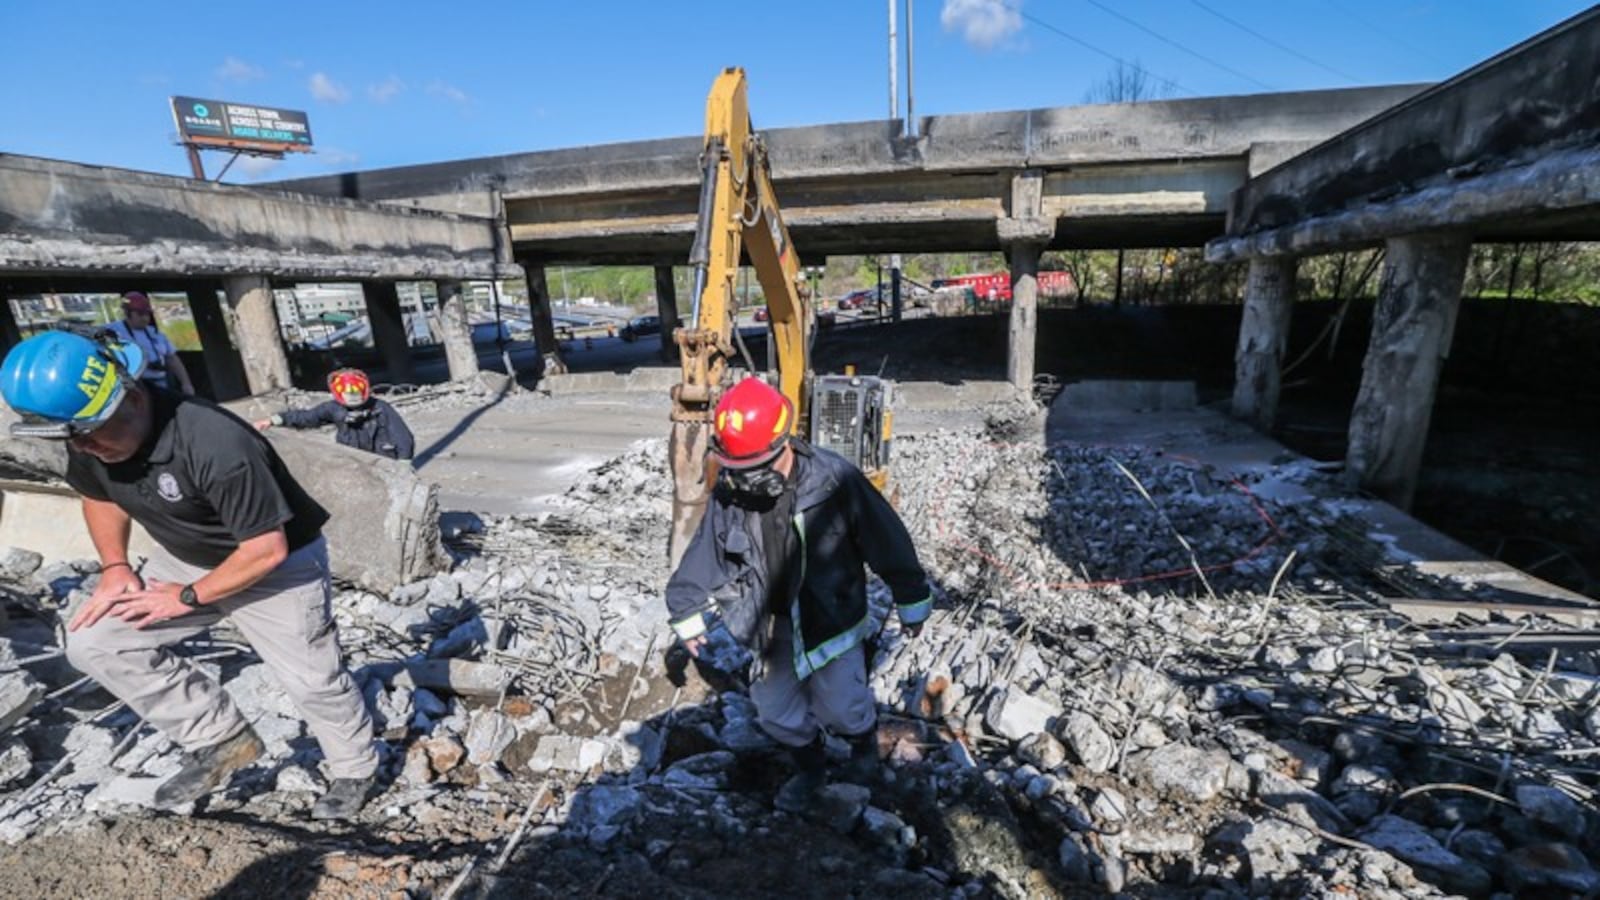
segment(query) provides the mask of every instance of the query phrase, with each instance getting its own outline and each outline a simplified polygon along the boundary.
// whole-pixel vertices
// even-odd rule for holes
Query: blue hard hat
[[[31,337],[15,346],[0,363],[0,392],[9,406],[20,414],[67,426],[61,434],[90,431],[114,414],[127,390],[129,382],[144,370],[144,352],[135,344],[93,340],[78,334],[62,331],[51,331]]]

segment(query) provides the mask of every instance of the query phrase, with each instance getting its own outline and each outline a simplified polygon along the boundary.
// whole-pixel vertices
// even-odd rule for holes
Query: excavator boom
[[[850,375],[813,378],[809,356],[815,320],[798,259],[777,203],[765,144],[750,124],[745,74],[741,68],[727,68],[717,77],[708,100],[695,240],[691,253],[693,310],[686,326],[675,333],[682,367],[680,383],[673,388],[672,427],[669,449],[674,480],[673,518],[668,560],[675,568],[699,524],[716,481],[708,462],[712,415],[737,354],[735,283],[742,257],[750,261],[764,293],[780,391],[795,407],[793,431],[856,462],[880,490],[886,485],[892,390],[882,379]],[[747,358],[744,365],[754,374],[757,366]]]
[[[669,556],[675,566],[699,522],[715,482],[706,464],[712,413],[719,398],[730,361],[735,359],[735,282],[742,256],[747,254],[766,298],[779,375],[779,388],[797,410],[795,429],[805,420],[809,366],[806,357],[812,320],[804,299],[798,259],[776,203],[764,143],[751,127],[744,70],[729,67],[718,76],[708,97],[696,234],[691,256],[693,309],[687,325],[673,336],[680,350],[681,382],[673,389],[672,428],[669,449],[674,479],[674,507]]]

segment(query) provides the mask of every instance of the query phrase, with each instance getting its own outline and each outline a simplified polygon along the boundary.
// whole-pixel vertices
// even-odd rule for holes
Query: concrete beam
[[[1452,341],[1471,242],[1456,236],[1415,236],[1389,240],[1360,390],[1351,416],[1346,476],[1352,486],[1364,489],[1400,508],[1409,510],[1420,469],[1439,375]]]
[[[1303,147],[1341,131],[1422,89],[1419,84],[1378,88],[1224,97],[931,117],[923,120],[916,137],[906,137],[897,122],[861,122],[764,131],[790,235],[805,254],[1002,250],[993,223],[1005,214],[1009,172],[1035,168],[1050,170],[1045,216],[1062,220],[1054,247],[1198,246],[1221,232],[1229,195],[1271,148]],[[687,258],[694,227],[702,139],[689,137],[468,160],[284,182],[292,190],[486,214],[495,207],[494,191],[502,192],[509,227],[519,250],[549,263],[662,264]]]
[[[514,269],[496,263],[491,220],[199,181],[169,176],[0,154],[0,272],[212,276],[270,273],[275,277],[320,281],[428,277],[479,279],[516,276]]]
[[[459,281],[443,280],[436,282],[439,321],[450,380],[459,381],[475,376],[480,370],[477,354],[475,349],[462,286]]]
[[[1250,422],[1264,432],[1270,432],[1274,424],[1281,386],[1281,367],[1289,338],[1297,262],[1294,257],[1252,258],[1245,289],[1244,307],[1236,354],[1236,372],[1232,403],[1232,415]]]
[[[1600,240],[1600,149],[1578,148],[1552,153],[1534,162],[1416,191],[1405,196],[1246,235],[1219,238],[1206,245],[1206,260],[1216,263],[1231,262],[1258,256],[1318,254],[1370,245],[1407,234],[1449,231],[1471,235],[1483,242],[1568,240]]]
[[[1493,232],[1504,219],[1571,207],[1570,201],[1552,204],[1519,182],[1539,180],[1547,186],[1561,183],[1561,172],[1539,172],[1540,161],[1561,157],[1566,171],[1579,164],[1600,133],[1600,96],[1593,88],[1600,80],[1600,7],[1587,11],[1385,111],[1254,178],[1235,194],[1230,210],[1227,241],[1213,244],[1212,259],[1257,255],[1268,243],[1278,252],[1320,252],[1358,241],[1372,242],[1421,229],[1452,228],[1480,235]],[[1593,225],[1573,231],[1575,219],[1552,221],[1548,229],[1522,233],[1547,239],[1581,239],[1600,231]],[[1443,201],[1447,207],[1430,211],[1425,207]],[[1427,196],[1425,204],[1406,202]]]
[[[189,288],[185,293],[201,344],[212,399],[218,401],[232,400],[249,394],[249,386],[243,362],[230,337],[219,296],[220,284],[207,284]]]
[[[289,388],[291,384],[287,355],[282,342],[272,289],[268,279],[259,275],[240,275],[224,279],[224,288],[229,306],[233,314],[238,347],[250,393],[257,394]]]
[[[1255,142],[1321,141],[1421,91],[1426,85],[1394,85],[1365,88],[1247,95],[923,117],[914,138],[905,136],[899,121],[873,121],[763,130],[781,198],[792,192],[788,182],[918,171],[943,174],[1140,161],[1244,156]],[[502,191],[509,207],[524,199],[648,191],[675,186],[695,191],[702,137],[689,136],[338,174],[276,183],[273,187],[321,195],[422,205],[458,203],[461,196],[476,197],[473,208],[487,211],[490,190]]]
[[[437,488],[419,479],[407,463],[392,461],[286,429],[272,429],[265,434],[295,479],[332,515],[324,530],[328,543],[333,577],[381,593],[434,574],[450,564],[440,542]],[[63,443],[10,437],[9,425],[17,415],[0,403],[0,459],[29,481],[9,483],[0,498],[0,540],[41,553],[51,562],[95,558],[95,552],[82,518],[80,497],[61,482],[67,463]],[[227,405],[248,422],[282,409],[278,403],[256,398]],[[154,544],[142,528],[135,523],[129,549],[136,554],[148,554]]]
[[[410,342],[396,283],[392,282],[365,282],[362,287],[374,347],[382,359],[390,382],[397,384],[411,383],[415,377],[411,354]]]

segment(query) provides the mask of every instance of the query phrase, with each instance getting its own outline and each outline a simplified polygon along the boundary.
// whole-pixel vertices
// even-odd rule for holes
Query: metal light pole
[[[899,118],[898,89],[897,85],[898,69],[897,53],[898,45],[898,37],[896,19],[899,0],[888,0],[888,65],[889,87],[889,119],[894,120]]]
[[[914,112],[914,76],[913,53],[914,40],[913,23],[913,10],[914,0],[905,0],[906,4],[905,24],[906,28],[906,93],[907,97],[906,112],[906,134],[913,137],[917,135],[918,127]]]

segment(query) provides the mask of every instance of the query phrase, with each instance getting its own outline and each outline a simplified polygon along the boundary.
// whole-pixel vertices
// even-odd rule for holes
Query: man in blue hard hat
[[[329,565],[322,527],[329,514],[298,485],[269,443],[244,421],[210,403],[139,383],[143,353],[137,345],[94,340],[66,332],[49,332],[21,342],[0,363],[0,395],[23,418],[12,429],[16,435],[60,439],[67,443],[67,481],[82,497],[83,515],[102,567],[96,588],[68,619],[66,657],[187,751],[183,767],[156,791],[157,804],[171,809],[198,800],[262,756],[264,745],[224,689],[171,646],[227,618],[246,638],[298,708],[324,751],[331,786],[312,808],[313,818],[343,819],[355,816],[373,793],[378,762],[368,710],[342,660],[330,611]],[[128,538],[133,520],[143,526],[159,547],[141,573],[128,558]]]

